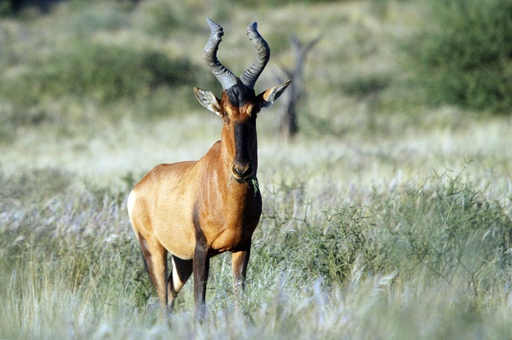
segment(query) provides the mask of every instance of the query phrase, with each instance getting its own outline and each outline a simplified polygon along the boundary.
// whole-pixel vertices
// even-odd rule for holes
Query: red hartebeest
[[[268,107],[284,92],[290,81],[272,88],[256,96],[254,86],[270,57],[270,48],[258,32],[256,22],[247,27],[247,35],[257,51],[257,57],[251,66],[238,78],[218,61],[217,52],[223,33],[222,27],[208,18],[211,34],[204,50],[204,58],[209,68],[223,87],[221,100],[209,91],[195,88],[195,94],[201,105],[223,118],[222,136],[199,161],[192,161],[159,165],[146,175],[134,188],[128,197],[128,210],[131,222],[140,246],[151,281],[157,292],[162,307],[171,306],[178,293],[189,277],[194,272],[194,293],[196,316],[201,321],[205,314],[205,301],[206,287],[209,270],[209,258],[226,251],[232,252],[232,269],[234,277],[235,291],[244,286],[251,245],[251,237],[260,219],[262,204],[256,177],[258,166],[257,150],[256,117],[261,108]],[[167,279],[167,252],[171,252],[172,272]]]

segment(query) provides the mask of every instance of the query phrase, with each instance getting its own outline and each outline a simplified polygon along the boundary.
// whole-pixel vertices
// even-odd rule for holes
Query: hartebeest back
[[[128,197],[128,210],[131,222],[140,246],[151,281],[157,292],[162,306],[171,306],[178,293],[192,273],[194,273],[194,294],[197,318],[203,319],[205,311],[205,299],[210,257],[226,251],[232,251],[232,267],[236,291],[244,286],[251,245],[251,237],[260,219],[262,204],[257,182],[258,157],[257,152],[256,117],[261,108],[270,106],[284,92],[290,81],[269,89],[256,96],[254,86],[270,57],[270,48],[258,32],[256,22],[247,27],[247,35],[257,51],[257,57],[251,66],[238,78],[218,61],[217,52],[223,33],[221,26],[208,19],[211,35],[204,49],[204,58],[209,68],[223,87],[221,100],[210,92],[198,88],[194,89],[196,97],[203,106],[223,119],[222,136],[199,161],[192,161],[159,165],[146,175],[134,188]],[[171,253],[172,271],[167,279],[167,253]]]

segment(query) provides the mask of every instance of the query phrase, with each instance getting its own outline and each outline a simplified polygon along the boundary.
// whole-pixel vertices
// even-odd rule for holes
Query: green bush
[[[374,240],[371,239],[371,226],[364,224],[361,208],[346,208],[334,213],[323,216],[328,219],[329,223],[320,224],[306,219],[302,220],[297,220],[291,217],[282,219],[273,216],[272,231],[280,230],[279,235],[258,238],[255,243],[255,251],[257,258],[264,258],[268,262],[283,265],[288,268],[295,268],[306,280],[311,281],[321,278],[325,284],[332,285],[340,284],[346,280],[357,258],[361,255],[365,262],[372,263],[377,254]],[[267,228],[264,224],[260,227],[267,233]]]
[[[247,0],[243,0],[241,1],[237,1],[233,3],[239,4],[243,4],[241,5],[252,7],[265,6],[269,6],[273,7],[283,5],[297,3],[302,3],[310,5],[314,4],[341,1],[343,0],[301,0],[297,1],[291,0],[283,0],[267,1]]]
[[[411,282],[421,277],[434,282],[442,282],[462,289],[470,288],[475,295],[488,290],[493,281],[500,280],[506,281],[512,262],[508,249],[512,246],[512,222],[499,203],[486,200],[473,184],[465,182],[460,176],[453,178],[443,176],[430,179],[423,185],[405,186],[390,192],[375,192],[366,204],[327,210],[320,215],[299,217],[289,209],[276,196],[270,206],[275,207],[263,220],[260,231],[264,234],[255,238],[255,261],[252,265],[258,267],[258,261],[288,268],[293,268],[307,280],[321,278],[326,285],[338,285],[350,278],[352,271],[358,260],[363,264],[365,274],[370,275],[396,272],[403,281]],[[299,189],[287,189],[283,190],[293,194],[285,200],[297,201],[296,197],[301,195]]]
[[[57,52],[46,59],[35,61],[29,66],[30,70],[16,79],[4,81],[3,92],[16,103],[22,103],[29,106],[36,103],[43,96],[59,97],[68,95],[92,99],[105,103],[125,98],[142,98],[150,95],[159,87],[174,87],[193,83],[195,77],[193,67],[189,61],[182,59],[172,59],[160,51],[154,50],[136,50],[126,47],[114,46],[92,43],[85,43],[81,45],[69,46],[68,50]]]
[[[141,10],[145,16],[145,20],[142,21],[142,27],[148,34],[157,36],[168,37],[175,34],[179,31],[194,30],[198,29],[195,25],[195,20],[190,20],[196,15],[192,5],[180,4],[176,2],[163,1],[162,0],[149,2],[141,6]],[[202,20],[200,24],[204,24]],[[203,27],[204,26],[200,26],[199,29]]]
[[[471,289],[475,294],[489,288],[488,282],[501,277],[510,270],[511,258],[508,252],[512,239],[512,222],[498,202],[487,201],[479,191],[470,183],[465,183],[460,177],[451,179],[441,178],[420,188],[407,188],[403,191],[386,197],[376,197],[370,214],[374,219],[375,228],[382,231],[379,243],[387,269],[397,268],[403,277],[418,277],[423,271],[430,277],[441,280],[453,286],[462,285]]]
[[[512,101],[512,32],[512,2],[505,0],[436,0],[429,2],[427,15],[420,32],[412,37],[405,45],[405,53],[408,58],[408,63],[414,74],[414,81],[420,84],[426,90],[428,101],[433,104],[450,104],[473,110],[501,113],[511,113]]]

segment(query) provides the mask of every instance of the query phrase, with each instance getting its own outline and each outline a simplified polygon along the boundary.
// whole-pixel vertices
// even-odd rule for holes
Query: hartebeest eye
[[[229,125],[230,123],[230,119],[228,114],[227,111],[222,111],[221,115],[220,115],[223,120],[224,124],[225,124]]]

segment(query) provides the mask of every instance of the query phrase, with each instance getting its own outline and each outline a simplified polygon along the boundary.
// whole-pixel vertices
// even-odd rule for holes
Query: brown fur
[[[195,88],[195,94],[202,105],[222,118],[224,122],[221,137],[200,160],[158,165],[135,186],[128,198],[128,211],[135,234],[139,242],[151,281],[157,292],[162,307],[172,306],[174,299],[190,276],[194,273],[194,294],[197,318],[203,319],[205,311],[205,299],[210,257],[228,251],[232,252],[232,267],[236,292],[243,288],[250,254],[251,238],[260,218],[262,207],[261,195],[256,184],[256,177],[258,166],[256,124],[256,117],[261,108],[270,106],[285,90],[290,81],[274,87],[255,97],[254,90],[239,82],[231,88],[224,91],[220,100],[210,92]],[[168,277],[167,253],[171,253],[172,271]]]
[[[172,305],[173,300],[194,270],[195,276],[195,290],[196,308],[199,316],[204,314],[204,299],[208,268],[208,259],[212,256],[227,251],[233,252],[233,271],[236,288],[243,287],[249,258],[251,237],[259,221],[262,205],[260,193],[251,181],[255,181],[258,166],[257,155],[256,115],[260,108],[256,101],[239,108],[231,107],[224,94],[219,112],[225,113],[221,140],[216,142],[200,161],[193,161],[159,165],[146,175],[134,188],[129,197],[128,208],[132,225],[143,252],[151,280],[157,292],[162,306]],[[239,168],[251,167],[252,173],[248,180],[239,178],[233,169],[236,162]],[[245,141],[235,141],[235,128],[237,124],[245,128]],[[173,267],[171,276],[167,279],[167,252],[173,255]],[[246,148],[246,159],[241,159],[237,154],[236,142],[244,144],[240,148]]]

